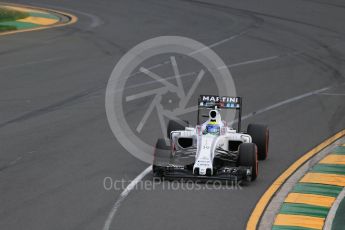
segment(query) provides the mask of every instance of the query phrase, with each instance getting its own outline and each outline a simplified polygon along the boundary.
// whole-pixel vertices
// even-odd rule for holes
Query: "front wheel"
[[[252,169],[251,181],[253,181],[257,178],[258,174],[258,165],[257,152],[257,148],[255,144],[253,143],[241,143],[239,147],[239,165],[242,166],[251,167]]]

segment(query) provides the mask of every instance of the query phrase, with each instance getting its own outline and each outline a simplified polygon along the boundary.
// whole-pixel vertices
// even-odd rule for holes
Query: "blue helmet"
[[[211,123],[207,124],[205,132],[207,134],[220,135],[220,125],[218,124],[209,124]]]

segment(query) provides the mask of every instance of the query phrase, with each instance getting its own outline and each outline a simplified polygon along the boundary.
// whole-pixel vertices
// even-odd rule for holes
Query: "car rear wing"
[[[200,95],[199,99],[198,100],[198,117],[197,124],[200,125],[200,110],[209,109],[230,109],[237,110],[238,112],[238,132],[241,132],[241,126],[242,106],[242,98],[240,97],[220,96],[212,95]]]

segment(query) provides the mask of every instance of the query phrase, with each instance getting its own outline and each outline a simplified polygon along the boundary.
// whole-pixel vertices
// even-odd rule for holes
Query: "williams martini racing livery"
[[[191,128],[186,121],[170,120],[167,129],[169,141],[162,139],[158,139],[154,155],[153,166],[153,172],[155,176],[170,179],[186,179],[231,181],[236,180],[243,180],[252,181],[256,179],[258,175],[258,160],[264,160],[267,158],[269,138],[269,130],[265,125],[253,124],[249,124],[245,133],[241,131],[242,97],[201,95],[198,101],[198,110],[197,125]],[[221,112],[229,109],[238,111],[238,122],[237,130],[232,128],[227,122],[222,120],[221,116]],[[205,117],[208,119],[204,122],[200,122],[200,117]],[[208,114],[204,114],[206,110]]]

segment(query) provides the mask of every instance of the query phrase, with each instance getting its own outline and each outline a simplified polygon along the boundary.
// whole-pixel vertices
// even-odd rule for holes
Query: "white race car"
[[[198,119],[196,127],[189,127],[188,123],[184,121],[178,121],[170,120],[167,129],[170,140],[158,139],[154,155],[153,168],[153,172],[155,176],[171,179],[221,180],[224,181],[243,180],[254,181],[258,174],[258,159],[263,160],[267,158],[269,138],[269,129],[264,125],[252,124],[248,125],[247,132],[241,132],[242,97],[224,97],[205,95],[201,95],[198,102]],[[221,110],[234,109],[238,111],[238,125],[237,130],[228,125],[221,117]],[[200,124],[200,116],[209,118],[204,122]],[[202,115],[201,112],[207,110],[209,115]]]

